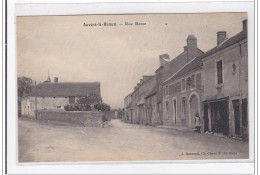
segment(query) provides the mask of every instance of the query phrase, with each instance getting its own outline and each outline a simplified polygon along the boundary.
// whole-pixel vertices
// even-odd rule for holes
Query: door
[[[191,128],[195,128],[195,117],[198,112],[199,115],[199,106],[198,97],[196,95],[192,95],[190,99],[190,110],[189,108],[190,112],[190,117],[189,115],[190,119],[190,126]]]
[[[204,129],[205,133],[207,131],[209,131],[209,125],[208,110],[208,104],[204,104]]]
[[[239,105],[239,101],[238,99],[236,100],[232,100],[234,115],[235,129],[235,133],[236,135],[240,135],[240,117],[239,113],[240,115]]]
[[[213,132],[222,133],[225,135],[228,135],[229,133],[229,118],[228,105],[228,101],[226,100],[222,100],[224,101],[220,101],[211,103],[211,128]]]
[[[242,102],[242,125],[243,127],[247,127],[248,123],[248,119],[247,110],[248,106],[247,108],[248,104],[247,106],[247,99],[243,99]]]
[[[174,124],[176,124],[177,116],[177,100],[175,99],[173,99],[173,120]]]

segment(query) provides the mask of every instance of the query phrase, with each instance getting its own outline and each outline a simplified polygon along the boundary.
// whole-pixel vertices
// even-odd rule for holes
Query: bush
[[[99,111],[110,111],[110,106],[104,103],[98,103],[94,105],[94,108]]]
[[[68,105],[64,106],[65,111],[91,111],[91,106],[89,105],[85,105],[76,104],[72,105]]]

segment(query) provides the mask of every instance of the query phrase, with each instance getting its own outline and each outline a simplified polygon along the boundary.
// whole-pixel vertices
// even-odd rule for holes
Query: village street
[[[204,133],[197,133],[186,130],[182,131],[180,130],[161,128],[124,123],[119,120],[111,120],[104,128],[90,127],[84,127],[66,123],[41,121],[19,118],[18,122],[19,128],[19,162],[46,162],[77,161],[100,161],[145,160],[175,160],[192,159],[233,158],[248,158],[248,143],[228,138],[215,136]]]

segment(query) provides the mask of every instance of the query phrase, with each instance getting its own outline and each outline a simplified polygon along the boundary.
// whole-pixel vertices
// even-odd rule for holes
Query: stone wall
[[[88,127],[101,127],[102,125],[102,117],[103,113],[98,111],[65,111],[47,110],[38,110],[37,113],[36,119],[41,120],[47,120],[60,121],[78,124]]]

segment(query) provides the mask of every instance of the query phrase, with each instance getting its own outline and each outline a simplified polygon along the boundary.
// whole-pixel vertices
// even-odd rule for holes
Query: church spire
[[[47,80],[44,81],[44,83],[50,83],[51,81],[51,79],[49,73],[49,68],[48,70],[48,75]]]
[[[49,73],[49,68],[48,70],[48,76],[47,81],[50,82],[51,82],[50,76]]]

